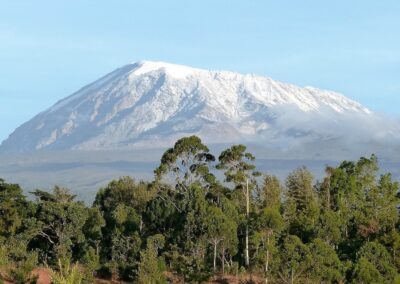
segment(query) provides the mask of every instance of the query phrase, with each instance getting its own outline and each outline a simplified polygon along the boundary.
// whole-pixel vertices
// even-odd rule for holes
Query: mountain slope
[[[331,145],[351,151],[358,148],[357,144],[380,145],[397,141],[398,126],[381,118],[360,104],[337,93],[309,87],[302,88],[294,85],[279,82],[266,77],[228,72],[209,71],[160,62],[143,61],[138,63],[127,65],[114,71],[59,102],[16,129],[0,147],[1,152],[11,153],[45,149],[58,150],[72,149],[89,150],[103,150],[165,147],[181,136],[191,134],[200,135],[207,143],[231,143],[235,142],[252,143],[286,151],[308,147],[312,149],[320,145]]]

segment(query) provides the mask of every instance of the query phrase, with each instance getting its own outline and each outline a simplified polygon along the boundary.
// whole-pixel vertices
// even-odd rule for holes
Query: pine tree
[[[289,174],[286,180],[286,186],[287,190],[285,196],[284,214],[285,220],[288,224],[290,234],[294,234],[300,236],[301,239],[307,241],[315,234],[315,229],[318,221],[320,206],[312,184],[313,178],[312,174],[304,167],[302,167]]]

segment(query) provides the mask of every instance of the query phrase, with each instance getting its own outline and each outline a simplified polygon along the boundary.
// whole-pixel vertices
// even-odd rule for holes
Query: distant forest
[[[243,145],[233,145],[215,157],[197,136],[190,136],[179,140],[162,155],[160,165],[154,172],[154,180],[150,182],[136,181],[129,177],[119,178],[98,191],[93,204],[89,207],[72,195],[68,189],[58,186],[51,192],[36,190],[30,193],[34,198],[27,198],[19,185],[0,180],[0,280],[16,283],[36,283],[34,269],[45,266],[50,272],[52,284],[92,283],[101,279],[139,283],[202,283],[218,279],[219,283],[230,283],[223,277],[243,275],[250,277],[246,283],[288,283],[400,283],[399,184],[391,178],[391,173],[378,175],[378,158],[374,155],[354,161],[344,161],[337,167],[327,167],[325,177],[320,181],[314,181],[313,175],[304,167],[294,169],[282,183],[277,177],[258,171],[254,164],[255,158]]]

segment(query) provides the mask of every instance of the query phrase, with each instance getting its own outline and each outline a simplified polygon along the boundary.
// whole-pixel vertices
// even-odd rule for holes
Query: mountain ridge
[[[141,61],[136,63],[126,65],[87,85],[36,116],[15,130],[0,146],[0,152],[21,152],[45,149],[64,150],[92,150],[166,147],[182,136],[196,134],[209,143],[258,142],[280,150],[291,149],[307,144],[317,144],[321,141],[336,141],[343,138],[343,147],[350,143],[356,143],[357,139],[363,142],[384,143],[398,139],[397,134],[398,126],[377,115],[359,103],[349,99],[341,94],[312,87],[300,87],[253,74],[242,74],[229,71],[211,71],[163,62]]]

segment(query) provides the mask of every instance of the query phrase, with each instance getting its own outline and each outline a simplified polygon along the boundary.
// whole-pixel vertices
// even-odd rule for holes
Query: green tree
[[[152,185],[142,181],[137,183],[131,177],[123,177],[119,179],[111,181],[107,186],[107,187],[99,191],[94,202],[94,206],[99,208],[103,215],[106,222],[106,234],[109,233],[109,229],[114,230],[117,221],[115,217],[118,217],[119,213],[123,215],[125,214],[136,215],[138,218],[128,218],[127,223],[124,223],[124,226],[132,231],[139,230],[141,233],[143,229],[143,215],[147,206],[148,202],[155,198],[156,192]],[[119,223],[123,223],[120,219]]]
[[[4,180],[0,179],[0,236],[9,237],[14,234],[18,232],[22,225],[22,222],[27,218],[28,208],[28,203],[25,198],[19,185],[15,184],[7,184]]]
[[[276,176],[270,175],[264,175],[264,182],[262,187],[255,189],[259,189],[257,193],[257,199],[260,208],[272,208],[277,210],[281,209],[282,187],[279,180]]]
[[[353,279],[354,283],[398,283],[399,279],[398,271],[397,270],[393,263],[393,260],[388,252],[384,246],[376,242],[366,242],[360,249],[357,253],[357,261],[354,268],[353,273]]]
[[[259,172],[255,170],[256,166],[250,162],[255,161],[255,156],[249,152],[246,152],[246,146],[242,145],[235,145],[223,151],[218,158],[219,162],[216,168],[225,170],[224,174],[226,182],[231,182],[235,185],[235,189],[240,190],[244,193],[245,199],[245,213],[246,217],[245,228],[245,265],[249,266],[250,262],[249,249],[249,225],[250,207],[251,189],[256,186],[256,181],[255,177],[260,176]]]
[[[313,280],[317,282],[324,283],[343,283],[344,279],[344,268],[341,262],[334,249],[329,245],[320,239],[316,239],[309,245],[313,263],[310,268],[310,275]]]
[[[373,182],[369,184],[367,189],[364,189],[363,205],[359,207],[355,216],[357,224],[358,232],[361,236],[369,240],[380,235],[394,230],[398,221],[398,207],[399,201],[397,197],[397,193],[399,189],[398,183],[392,181],[390,173],[382,176],[377,184]]]
[[[207,211],[206,230],[207,238],[213,247],[213,271],[216,272],[216,262],[217,258],[218,246],[219,244],[221,247],[221,259],[222,269],[224,273],[225,267],[225,249],[237,244],[236,231],[237,233],[237,227],[236,223],[225,215],[220,208],[213,206],[208,206]]]
[[[123,278],[127,280],[133,280],[136,276],[136,271],[140,256],[140,251],[142,240],[149,229],[144,222],[145,217],[148,204],[154,199],[156,193],[151,184],[144,182],[135,182],[131,177],[124,177],[110,182],[105,188],[100,190],[97,195],[93,205],[99,210],[105,221],[105,225],[102,229],[101,257],[106,264],[107,262],[113,273],[117,273]]]
[[[138,276],[138,282],[145,284],[151,284],[166,283],[166,279],[163,273],[165,269],[165,265],[163,260],[158,256],[158,251],[163,248],[165,241],[163,235],[157,234],[159,235],[152,236],[147,239],[147,245],[145,250],[140,253],[140,260]]]
[[[312,264],[312,259],[310,251],[308,246],[301,241],[301,239],[293,235],[288,235],[283,241],[282,247],[280,249],[280,263],[279,267],[278,274],[282,280],[286,283],[297,283],[299,278],[306,275]]]
[[[88,209],[88,216],[83,228],[83,232],[85,236],[87,246],[94,248],[97,256],[101,255],[100,254],[100,244],[103,236],[102,231],[106,224],[104,219],[98,207],[93,207]],[[83,249],[87,250],[88,248],[86,247]]]
[[[58,259],[68,258],[72,256],[72,248],[77,246],[85,241],[85,237],[83,232],[83,228],[88,217],[88,211],[83,202],[78,201],[74,201],[75,196],[70,194],[69,190],[56,186],[53,191],[53,193],[49,193],[37,190],[33,193],[37,198],[37,209],[35,215],[37,221],[35,229],[33,233],[35,236],[34,244],[37,244],[45,258],[54,262]]]
[[[265,275],[267,283],[271,275],[270,267],[272,262],[275,266],[279,260],[273,256],[278,255],[277,241],[280,233],[284,227],[284,221],[282,216],[277,206],[272,206],[266,208],[259,213],[255,218],[254,225],[254,233],[251,240],[255,250],[254,255],[256,260],[262,265]]]
[[[23,284],[29,282],[35,282],[36,276],[32,275],[33,269],[37,266],[38,260],[38,253],[34,251],[29,251],[28,246],[28,242],[24,239],[19,236],[12,239],[9,239],[6,244],[2,244],[0,251],[1,256],[4,266],[0,266],[0,267],[5,268],[8,278],[13,280],[13,282],[19,284]]]
[[[287,189],[285,198],[285,208],[284,217],[289,226],[289,231],[290,233],[301,237],[301,239],[307,241],[314,235],[314,231],[318,221],[320,207],[318,201],[317,197],[312,184],[313,180],[313,176],[305,167],[301,167],[290,173],[286,180],[286,187]]]
[[[352,277],[353,281],[352,280],[353,283],[368,284],[373,284],[384,283],[384,279],[377,268],[370,262],[364,257],[360,257],[355,265]]]
[[[163,178],[169,178],[169,182],[175,182],[176,188],[177,190],[185,192],[190,184],[196,181],[200,182],[205,186],[211,186],[215,181],[215,176],[209,171],[209,164],[215,160],[214,156],[210,154],[207,146],[203,144],[200,138],[196,136],[180,138],[175,144],[173,148],[168,149],[162,156],[160,166],[155,171],[156,180],[159,181]]]
[[[318,224],[316,228],[318,238],[322,239],[328,244],[336,248],[340,242],[344,240],[342,236],[340,215],[336,212],[330,209],[324,208],[321,213]]]
[[[180,260],[185,261],[179,265],[185,266],[182,271],[185,276],[187,282],[192,280],[199,281],[208,275],[206,265],[207,235],[207,217],[209,204],[205,198],[204,189],[197,184],[192,184],[188,190],[188,197],[187,206],[185,210],[182,214],[184,218],[184,222],[181,233],[180,231],[176,236],[175,245],[181,248],[180,253],[185,257]]]

